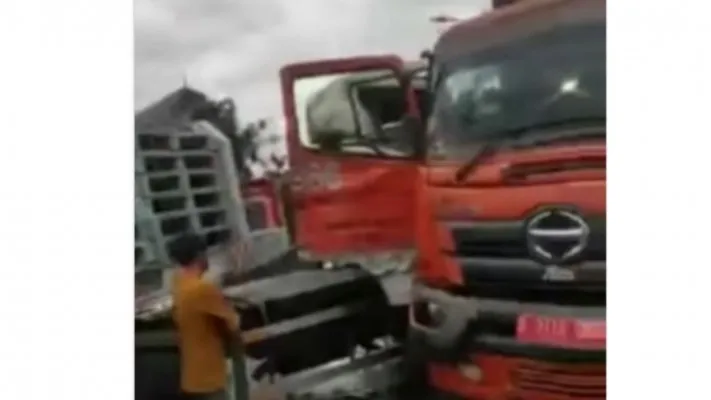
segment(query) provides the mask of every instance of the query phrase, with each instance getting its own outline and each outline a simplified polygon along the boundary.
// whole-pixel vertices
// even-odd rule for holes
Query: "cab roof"
[[[441,35],[434,47],[434,57],[446,59],[519,38],[560,26],[604,21],[606,16],[606,0],[525,0],[489,11],[482,15],[468,19],[453,26]]]

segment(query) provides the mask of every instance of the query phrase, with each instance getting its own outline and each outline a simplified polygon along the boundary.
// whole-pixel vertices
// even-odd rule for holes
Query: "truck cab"
[[[444,399],[602,399],[606,397],[606,4],[604,0],[525,0],[495,2],[493,10],[456,24],[441,35],[427,59],[426,80],[419,92],[404,62],[397,56],[367,56],[294,65],[282,71],[285,111],[291,122],[288,137],[298,191],[303,195],[298,243],[314,254],[376,253],[386,249],[415,248],[410,314],[410,352],[424,364],[429,385]],[[370,76],[374,73],[392,75],[401,96],[400,134],[412,144],[404,154],[386,150],[385,124],[375,124],[375,136],[369,137],[360,123],[358,107],[343,101],[340,113],[323,113],[323,137],[308,126],[308,101],[294,101],[307,81],[348,76]]]
[[[430,78],[433,101],[427,119],[427,148],[423,181],[417,207],[419,260],[410,319],[411,334],[427,365],[429,383],[443,395],[465,398],[578,399],[605,399],[606,232],[606,135],[605,0],[531,0],[506,4],[476,18],[459,23],[442,35],[434,48]]]
[[[325,60],[287,65],[281,70],[282,90],[287,131],[286,138],[291,168],[289,186],[294,227],[292,239],[302,259],[319,261],[328,268],[358,268],[377,277],[392,306],[404,308],[409,304],[410,271],[414,258],[414,181],[419,163],[418,152],[409,132],[409,122],[419,119],[419,101],[423,100],[425,63],[421,61],[405,63],[396,56]]]

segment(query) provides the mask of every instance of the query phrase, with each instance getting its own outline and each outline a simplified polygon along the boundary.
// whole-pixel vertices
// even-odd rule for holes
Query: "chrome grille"
[[[460,257],[502,258],[519,259],[528,259],[530,256],[525,236],[525,220],[515,220],[513,221],[479,221],[468,223],[448,223],[454,244],[454,256]],[[603,216],[590,218],[588,221],[590,225],[590,239],[583,258],[589,261],[606,261],[606,220]]]

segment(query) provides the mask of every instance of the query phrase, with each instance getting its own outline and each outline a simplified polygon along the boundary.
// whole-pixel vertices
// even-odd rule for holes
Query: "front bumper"
[[[606,350],[583,350],[560,348],[516,342],[516,339],[499,337],[491,335],[477,335],[466,333],[446,346],[439,346],[433,343],[430,336],[425,332],[413,329],[409,332],[408,345],[408,352],[422,363],[429,362],[454,363],[470,360],[470,355],[481,353],[559,363],[606,363]]]
[[[533,314],[542,316],[605,319],[605,306],[598,307],[568,306],[534,303],[522,303],[517,301],[459,296],[440,290],[418,285],[413,286],[414,302],[426,302],[436,305],[443,316],[436,327],[422,325],[417,320],[412,307],[410,314],[410,351],[418,353],[423,359],[446,362],[456,362],[465,359],[468,354],[483,352],[512,357],[537,359],[552,362],[567,362],[578,363],[583,362],[604,363],[606,354],[605,349],[581,349],[557,347],[519,342],[515,337],[517,316],[524,314]]]
[[[604,318],[605,307],[582,307],[524,303],[509,301],[457,296],[433,288],[417,287],[414,300],[435,302],[444,315],[435,329],[417,324],[412,311],[410,316],[411,328],[409,334],[408,355],[426,368],[428,385],[435,391],[434,399],[556,400],[605,399],[605,372],[606,350],[565,348],[520,342],[516,338],[516,316],[525,313],[541,315]],[[465,377],[460,366],[476,366],[481,372],[482,380],[473,380]]]
[[[427,380],[434,393],[444,393],[451,398],[490,400],[601,400],[606,399],[606,364],[574,364],[548,363],[531,360],[485,355],[475,355],[471,361],[471,365],[477,365],[482,372],[475,378],[465,376],[458,365],[432,363],[427,366]]]

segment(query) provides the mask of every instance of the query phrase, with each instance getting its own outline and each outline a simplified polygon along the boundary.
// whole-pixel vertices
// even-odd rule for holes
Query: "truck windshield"
[[[606,112],[606,68],[605,23],[587,25],[560,26],[544,32],[440,62],[438,67],[441,73],[435,84],[435,96],[430,125],[437,147],[436,153],[448,157],[466,156],[473,147],[498,137],[499,133],[545,126],[552,130],[559,130],[577,124],[604,124]]]

